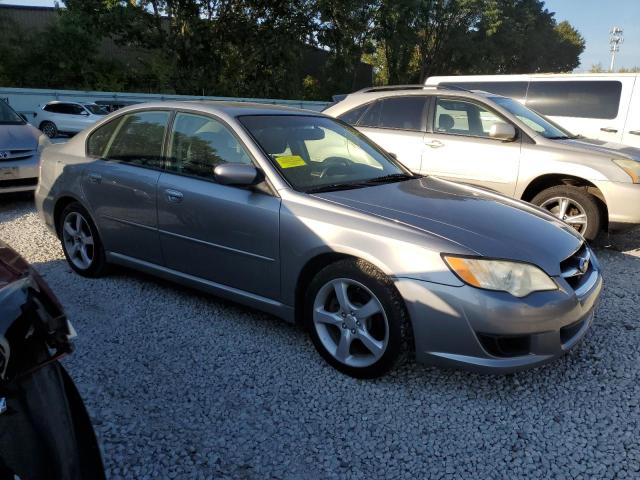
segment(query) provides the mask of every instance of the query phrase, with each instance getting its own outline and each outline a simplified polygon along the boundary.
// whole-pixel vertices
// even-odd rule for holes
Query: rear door
[[[548,117],[571,132],[589,138],[618,143],[622,142],[623,132],[633,88],[634,78],[630,76],[614,78],[591,76],[587,79],[564,80],[539,78],[533,78],[530,83],[527,95],[526,106]]]
[[[623,138],[622,142],[633,147],[640,148],[640,79],[636,78],[633,93],[631,98],[629,110],[626,123],[624,129]]]
[[[422,173],[435,175],[449,179],[479,185],[513,197],[518,176],[521,147],[520,135],[516,140],[507,142],[489,138],[489,130],[494,123],[511,123],[488,106],[475,101],[454,97],[438,96],[431,114],[430,131],[424,136],[427,147],[422,164]]]
[[[422,167],[424,148],[424,135],[426,127],[426,113],[428,109],[428,96],[410,95],[412,96],[394,96],[378,100],[372,103],[357,123],[358,129],[387,151],[392,154],[409,169],[415,172],[420,172]]]
[[[156,190],[163,163],[163,148],[165,136],[171,114],[169,110],[149,110],[129,113],[117,118],[94,131],[88,139],[87,154],[96,160],[86,164],[83,179],[83,189],[94,218],[98,225],[106,250],[137,259],[157,264],[163,264],[157,227]]]
[[[266,190],[217,184],[214,178],[214,168],[221,163],[253,163],[251,157],[229,126],[213,117],[179,111],[176,116],[168,143],[167,171],[161,175],[158,186],[158,218],[161,244],[166,266],[171,269],[272,299],[280,296],[279,222],[280,198]]]

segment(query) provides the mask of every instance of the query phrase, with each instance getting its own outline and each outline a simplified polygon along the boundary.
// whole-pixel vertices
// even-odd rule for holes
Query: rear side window
[[[104,158],[154,168],[162,168],[162,147],[170,113],[166,111],[144,111],[125,115],[120,122],[114,137],[107,149]]]
[[[87,152],[88,156],[99,158],[103,157],[106,151],[108,145],[119,124],[122,119],[121,118],[110,122],[96,129],[89,137],[87,143]]]
[[[518,99],[524,99],[527,92],[527,81],[506,81],[504,82],[443,82],[438,85],[445,87],[459,87],[466,90],[479,90],[507,97]]]
[[[59,104],[49,104],[44,107],[43,110],[54,113],[60,113],[60,109],[61,105]]]
[[[409,130],[422,130],[426,113],[425,110],[427,97],[411,96],[413,97],[400,97],[385,99],[382,103],[382,109],[380,123],[380,127],[385,128],[391,128]]]
[[[618,81],[532,81],[529,87],[526,104],[530,108],[544,115],[553,116],[601,119],[612,119],[617,118],[621,94],[622,84]]]
[[[358,121],[364,112],[369,106],[369,104],[365,104],[348,111],[338,116],[339,119],[343,121],[352,125],[357,125]]]
[[[394,97],[377,101],[366,113],[359,123],[360,126],[366,126],[384,128],[410,130],[421,131],[423,128],[426,112],[427,97],[419,96],[413,96],[409,97]]]

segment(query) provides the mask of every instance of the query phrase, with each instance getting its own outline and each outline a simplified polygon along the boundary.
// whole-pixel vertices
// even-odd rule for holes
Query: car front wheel
[[[307,293],[305,322],[313,343],[320,354],[328,363],[343,373],[358,378],[374,378],[384,374],[408,354],[412,347],[410,323],[403,300],[388,277],[372,265],[361,260],[349,259],[334,263],[321,270],[312,281]]]
[[[592,240],[596,238],[601,228],[602,214],[598,201],[594,196],[587,192],[585,188],[567,185],[562,185],[549,188],[539,193],[533,198],[532,203],[545,209],[558,218],[566,222],[581,234],[588,240]]]
[[[80,275],[88,277],[99,277],[105,273],[106,265],[105,253],[96,228],[87,212],[79,203],[73,202],[65,207],[60,217],[58,228],[65,257],[72,269]]]
[[[57,127],[53,122],[49,121],[45,121],[40,124],[40,129],[46,136],[50,138],[54,138],[58,136],[58,131]]]

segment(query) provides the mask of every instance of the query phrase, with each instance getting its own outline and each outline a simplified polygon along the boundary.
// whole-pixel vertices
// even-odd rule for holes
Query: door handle
[[[604,127],[599,129],[601,130],[601,131],[609,133],[617,133],[618,131],[619,130],[612,128],[608,127]]]
[[[425,146],[426,145],[432,148],[439,148],[445,146],[445,144],[438,140],[433,140],[429,142],[425,142]]]
[[[628,133],[634,135],[639,135],[640,137],[640,130],[631,130],[633,131],[629,131]]]
[[[182,201],[183,197],[183,193],[176,190],[171,189],[167,189],[166,191],[165,189],[165,194],[167,202],[172,203],[179,203]]]
[[[102,177],[101,175],[95,173],[91,173],[87,175],[90,183],[98,184],[101,183]]]

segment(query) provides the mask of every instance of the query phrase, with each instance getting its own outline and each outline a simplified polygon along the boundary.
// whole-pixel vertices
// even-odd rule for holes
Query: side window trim
[[[431,114],[431,130],[427,132],[431,134],[454,136],[456,137],[475,138],[501,142],[501,140],[485,136],[467,134],[440,132],[435,130],[435,116],[437,112],[437,106],[438,100],[442,99],[451,100],[469,103],[476,106],[484,109],[495,115],[505,123],[511,124],[516,130],[515,142],[522,140],[522,132],[518,125],[515,124],[510,120],[506,118],[502,114],[498,112],[489,105],[475,100],[462,97],[446,96],[447,95],[438,96],[434,96],[433,107]]]

